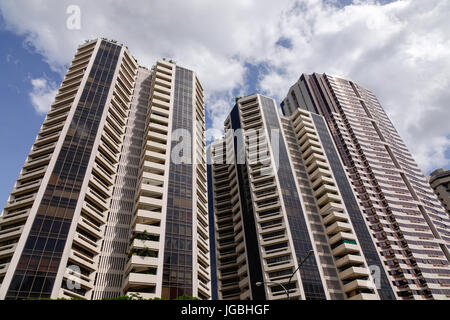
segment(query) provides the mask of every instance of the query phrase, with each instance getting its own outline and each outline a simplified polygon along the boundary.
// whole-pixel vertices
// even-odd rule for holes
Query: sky
[[[2,113],[0,120],[0,207],[5,203],[78,45],[89,39],[105,37],[126,45],[141,65],[151,67],[158,58],[166,57],[196,72],[205,90],[207,127],[222,130],[224,121],[234,103],[235,96],[244,96],[257,92],[273,97],[279,102],[302,73],[323,72],[351,79],[372,91],[377,97],[424,173],[439,167],[450,168],[450,162],[450,0],[296,0],[234,0],[220,1],[202,0],[180,1],[162,0],[104,1],[54,0],[0,0],[0,106]],[[79,10],[79,21],[73,14]]]

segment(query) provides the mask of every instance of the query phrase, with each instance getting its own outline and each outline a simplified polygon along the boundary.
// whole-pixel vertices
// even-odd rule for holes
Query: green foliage
[[[243,97],[237,96],[239,97],[235,97],[235,103],[238,103],[238,100],[242,98]]]
[[[157,253],[151,249],[147,247],[143,247],[145,248],[135,250],[133,253],[133,255],[135,255],[147,257],[156,257],[157,255]]]
[[[189,296],[185,294],[179,297],[174,299],[175,300],[200,300],[200,299],[195,297]]]
[[[112,301],[121,300],[125,301],[130,300],[156,300],[154,301],[162,300],[166,300],[158,297],[146,299],[142,297],[139,293],[133,293],[128,295],[111,298],[105,298],[101,300],[108,301]],[[62,298],[55,299],[45,298],[31,298],[27,300],[42,300],[40,301],[47,300],[87,300],[83,298],[74,297],[70,299]],[[174,299],[172,300],[201,300],[198,298],[186,295],[181,296]]]
[[[159,241],[159,236],[155,235],[152,235],[146,231],[137,234],[131,238],[131,242],[132,241],[135,239],[144,240],[155,241]]]
[[[65,298],[59,298],[55,299],[47,298],[30,298],[26,300],[36,300],[45,301],[52,300],[50,301],[55,300],[86,300],[88,299],[77,297],[73,297],[69,299]]]
[[[137,293],[133,293],[133,294],[122,296],[117,297],[113,298],[105,298],[101,300],[147,300],[145,299]]]
[[[155,275],[156,275],[157,271],[156,268],[150,268],[146,271],[145,272],[146,274]]]
[[[151,257],[157,258],[157,253],[151,249],[147,247],[145,247],[141,249],[135,249],[131,252],[129,253],[127,262],[128,261],[129,261],[132,256]]]

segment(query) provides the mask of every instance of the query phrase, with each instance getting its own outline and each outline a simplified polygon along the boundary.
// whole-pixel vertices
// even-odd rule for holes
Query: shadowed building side
[[[429,178],[429,182],[436,194],[441,203],[444,207],[449,215],[450,217],[450,170],[445,170],[441,168],[434,171],[430,174]]]

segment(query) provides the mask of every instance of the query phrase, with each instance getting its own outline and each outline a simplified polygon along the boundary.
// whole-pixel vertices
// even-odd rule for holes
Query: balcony
[[[313,189],[315,189],[319,187],[321,185],[333,185],[335,184],[333,179],[331,177],[327,177],[322,175],[323,176],[318,177],[312,184]]]
[[[69,83],[73,81],[77,81],[81,82],[82,79],[85,73],[85,71],[86,70],[82,69],[78,71],[80,72],[71,73],[73,74],[67,73],[65,76],[63,80],[62,84]]]
[[[55,147],[57,142],[53,142],[46,145],[40,146],[38,147],[34,146],[34,148],[30,151],[29,156],[29,157],[34,158],[40,155],[46,154],[53,151]]]
[[[155,250],[159,250],[159,241],[147,240],[143,240],[135,238],[132,243],[131,246],[132,249],[140,249],[147,248]],[[135,257],[139,257],[137,256],[132,256]],[[144,258],[148,258],[150,257],[146,257]]]
[[[308,140],[315,141],[313,142],[318,142],[318,138],[316,132],[310,128],[304,127],[300,130],[299,130],[296,136],[297,136],[299,144],[302,145]]]
[[[314,192],[314,196],[318,199],[323,195],[326,193],[333,194],[337,194],[338,190],[337,189],[334,185],[334,183],[332,184],[322,184],[322,186],[315,191]]]
[[[340,241],[342,242],[343,241],[350,240],[347,242],[351,243],[356,242],[356,238],[354,234],[350,233],[343,232],[339,232],[330,238],[329,241],[330,245],[332,245]]]
[[[23,221],[24,224],[29,215],[29,211],[31,210],[31,207],[22,210],[11,213],[7,211],[1,216],[0,217],[0,225],[2,225],[6,223],[11,223],[13,220],[15,223]]]
[[[152,107],[155,106],[160,107],[164,109],[170,109],[170,102],[165,100],[168,100],[166,99],[159,99],[158,97],[154,96],[153,95],[151,102]]]
[[[260,109],[256,103],[254,106],[255,107],[249,108],[247,109],[242,111],[242,116],[245,117],[255,114],[258,114],[259,116]]]
[[[153,197],[158,196],[162,196],[163,192],[163,188],[159,186],[157,186],[150,184],[142,183],[140,186],[139,194],[141,194],[145,196]]]
[[[84,289],[90,290],[94,288],[94,280],[82,274],[77,273],[73,273],[69,271],[71,269],[66,268],[65,272],[64,273],[64,280],[62,281],[72,281],[76,282],[81,285]]]
[[[347,214],[341,212],[337,212],[335,211],[333,212],[332,212],[323,218],[323,223],[326,225],[328,225],[337,221],[343,222],[347,222],[348,220]]]
[[[262,118],[259,117],[252,121],[248,121],[244,122],[243,129],[246,130],[251,128],[256,127],[262,126]]]
[[[96,190],[102,198],[107,198],[111,197],[112,191],[112,187],[109,186],[104,183],[103,180],[99,179],[96,175],[92,175],[89,181],[89,187],[95,189],[97,189]]]
[[[88,220],[83,217],[81,217],[78,223],[79,227],[90,233],[95,237],[99,239],[100,239],[103,237],[102,230]]]
[[[100,223],[102,223],[102,224],[106,222],[106,215],[90,204],[89,202],[85,201],[83,203],[82,210],[84,213],[88,215],[92,218],[96,220]]]
[[[158,226],[154,226],[137,223],[135,224],[134,230],[135,232],[142,233],[146,232],[152,235],[160,235],[160,227]]]
[[[297,132],[297,136],[300,137],[301,137],[306,134],[308,134],[308,133],[312,135],[316,138],[317,137],[316,134],[315,130],[309,127],[303,126],[305,127],[303,127]]]
[[[4,208],[6,210],[11,210],[27,206],[31,206],[33,203],[36,197],[36,193],[34,193],[34,194],[23,197],[15,197],[17,198],[8,202],[7,203]]]
[[[249,286],[249,277],[244,277],[243,279],[239,281],[238,286],[239,284],[239,288],[243,288],[247,286]]]
[[[164,175],[157,174],[143,171],[142,178],[143,181],[147,181],[152,184],[159,185],[161,185],[164,181]]]
[[[139,206],[148,207],[148,208],[152,207],[156,209],[158,208],[162,208],[163,202],[162,200],[152,196],[139,196],[136,200]]]
[[[247,271],[248,273],[247,264],[243,264],[245,265],[240,266],[237,272],[237,275],[241,276],[245,274]],[[244,253],[241,255],[245,255]]]
[[[11,244],[5,245],[1,247],[0,248],[0,258],[2,259],[6,257],[11,257],[14,253],[16,249],[17,245],[17,243],[13,243]]]
[[[349,300],[379,300],[378,296],[376,294],[366,293],[360,293],[356,295],[349,298]]]
[[[73,261],[74,263],[79,265],[91,271],[91,272],[95,271],[97,267],[92,259],[72,249],[71,248],[69,256],[69,260]]]
[[[258,106],[258,100],[256,99],[252,100],[250,100],[242,102],[243,101],[239,101],[240,106],[240,110],[243,112],[248,109]]]
[[[156,66],[156,71],[165,74],[165,75],[172,76],[173,73],[172,68],[169,64],[164,64],[160,61],[159,60]]]
[[[136,255],[132,255],[129,260],[125,269],[127,272],[133,268],[141,268],[146,267],[144,268],[151,267],[156,268],[158,265],[158,258],[154,257],[149,257]]]
[[[320,178],[324,177],[328,178],[332,178],[331,172],[328,170],[321,168],[317,168],[314,172],[309,175],[311,181],[313,181]]]
[[[4,276],[6,273],[9,266],[9,263],[3,263],[5,264],[0,264],[0,276]],[[1,285],[1,281],[0,283]]]
[[[109,202],[108,200],[103,198],[103,196],[101,197],[95,193],[93,189],[92,188],[88,188],[88,189],[85,196],[96,205],[98,206],[105,211],[109,209]]]
[[[311,145],[311,146],[308,147],[302,154],[303,159],[307,159],[311,154],[315,153],[321,155],[323,155],[323,153],[322,149]]]
[[[99,248],[97,244],[91,240],[78,233],[75,233],[73,241],[79,245],[81,247],[95,255],[98,254],[99,254]]]
[[[339,195],[330,193],[325,193],[324,195],[320,197],[317,201],[317,204],[321,207],[325,206],[328,203],[340,203],[341,201],[341,199]]]
[[[304,135],[299,141],[300,145],[301,144],[300,150],[303,154],[309,147],[312,147],[317,148],[321,150],[321,146],[320,143],[314,135],[307,133],[309,134]]]
[[[165,102],[170,103],[170,95],[168,94],[162,93],[155,91],[154,92],[152,97]],[[166,80],[170,80],[170,77],[169,79]],[[157,76],[159,76],[158,74]]]
[[[66,105],[71,105],[74,100],[75,96],[71,96],[61,100],[55,100],[51,106],[52,110],[60,107]]]
[[[329,235],[333,235],[339,232],[348,232],[352,230],[351,225],[347,223],[338,221],[334,223],[326,228],[326,233]]]
[[[146,144],[146,150],[157,152],[161,152],[161,151],[165,152],[167,148],[167,145],[162,143],[160,143],[153,141],[148,140]]]
[[[309,128],[312,130],[314,130],[314,127],[311,121],[310,120],[304,121],[303,119],[299,118],[293,121],[294,127],[295,132],[299,133],[303,128]]]
[[[17,185],[12,191],[11,194],[12,195],[14,196],[19,195],[22,193],[30,192],[34,192],[38,190],[41,184],[42,180],[38,179],[40,180],[33,181],[29,183],[25,183]]]
[[[105,124],[106,127],[106,124],[110,125],[112,129],[116,132],[117,135],[122,136],[124,133],[124,129],[123,127],[118,121],[115,117],[113,117],[111,113],[108,113],[108,115],[106,119],[107,121]]]
[[[145,153],[145,160],[146,160],[159,163],[165,163],[165,154],[162,154],[157,152],[146,150]]]
[[[368,280],[364,280],[356,279],[344,285],[344,292],[348,293],[357,289],[375,289],[375,285],[372,281]]]
[[[114,166],[115,165],[119,162],[119,153],[115,153],[102,139],[99,144],[99,148],[98,149],[100,154],[106,158],[108,161],[109,159],[109,163]]]
[[[341,256],[347,254],[355,253],[359,252],[359,249],[357,245],[356,244],[348,243],[345,242],[340,245],[332,250],[333,255],[336,256]]]
[[[55,132],[45,136],[39,135],[34,144],[34,146],[38,148],[39,147],[43,145],[45,145],[52,142],[56,142],[59,139],[60,133],[58,130],[57,132]]]
[[[343,280],[353,279],[367,277],[369,276],[368,270],[366,268],[360,267],[351,267],[347,269],[346,269],[339,274],[340,279]]]
[[[124,290],[124,291],[128,291],[128,289],[129,289],[135,286],[150,285],[156,286],[157,281],[157,277],[156,275],[146,274],[134,273],[130,273],[123,283],[125,283]]]
[[[133,225],[136,223],[140,223],[144,224],[149,223],[155,223],[161,221],[161,214],[160,212],[138,209],[132,224]]]
[[[329,203],[322,207],[319,211],[322,216],[323,216],[330,213],[335,211],[339,212],[343,212],[344,211],[344,207],[342,204],[333,202],[329,202]]]
[[[342,258],[338,259],[336,262],[336,267],[339,268],[340,268],[347,265],[351,265],[355,266],[362,265],[364,262],[365,261],[363,257],[361,256],[348,254]]]

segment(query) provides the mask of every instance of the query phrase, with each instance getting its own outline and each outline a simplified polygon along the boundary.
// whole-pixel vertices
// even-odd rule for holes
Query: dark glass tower
[[[225,138],[211,143],[212,161],[212,194],[211,198],[215,224],[218,288],[220,299],[232,299],[378,299],[380,295],[370,271],[369,260],[366,256],[351,217],[354,212],[348,204],[348,181],[343,172],[342,163],[334,158],[337,153],[323,119],[307,111],[295,112],[290,118],[279,115],[275,100],[257,94],[239,99],[225,122]],[[227,163],[217,162],[224,154]]]
[[[299,109],[311,111],[315,114],[313,118],[325,118],[326,124],[320,124],[321,131],[329,130],[339,152],[331,163],[338,163],[338,156],[345,166],[345,175],[350,178],[351,188],[356,195],[356,201],[352,200],[348,204],[350,214],[365,254],[370,263],[378,267],[382,274],[380,296],[384,299],[446,299],[450,297],[448,286],[450,282],[449,252],[450,242],[450,220],[430,187],[426,178],[418,167],[399,135],[373,93],[352,81],[324,74],[302,75],[297,83],[292,86],[282,104],[284,114],[290,116]],[[346,182],[343,188],[351,192]],[[343,172],[336,174],[341,177],[345,176]],[[395,287],[392,294],[389,286]]]
[[[99,231],[103,228],[111,195],[112,183],[122,142],[120,119],[124,119],[129,107],[128,102],[132,88],[131,83],[126,84],[119,79],[119,71],[135,75],[136,67],[123,46],[104,40],[96,40],[80,46],[40,131],[3,213],[0,224],[3,239],[14,245],[15,252],[6,259],[9,268],[3,278],[0,295],[6,299],[47,298],[59,296],[61,290],[70,290],[75,295],[84,295],[91,288],[102,238]],[[76,272],[84,280],[83,285],[67,287],[70,272]],[[119,111],[117,134],[106,123]],[[119,99],[116,106],[111,106],[113,98]],[[117,93],[122,89],[122,97]]]
[[[170,61],[158,60],[151,70],[138,65],[125,46],[103,39],[87,42],[79,47],[30,152],[0,219],[0,299],[55,298],[73,298],[98,299],[137,294],[144,298],[160,297],[170,299],[185,295],[211,299],[207,172],[206,165],[205,120],[203,89],[194,71],[183,68]]]

